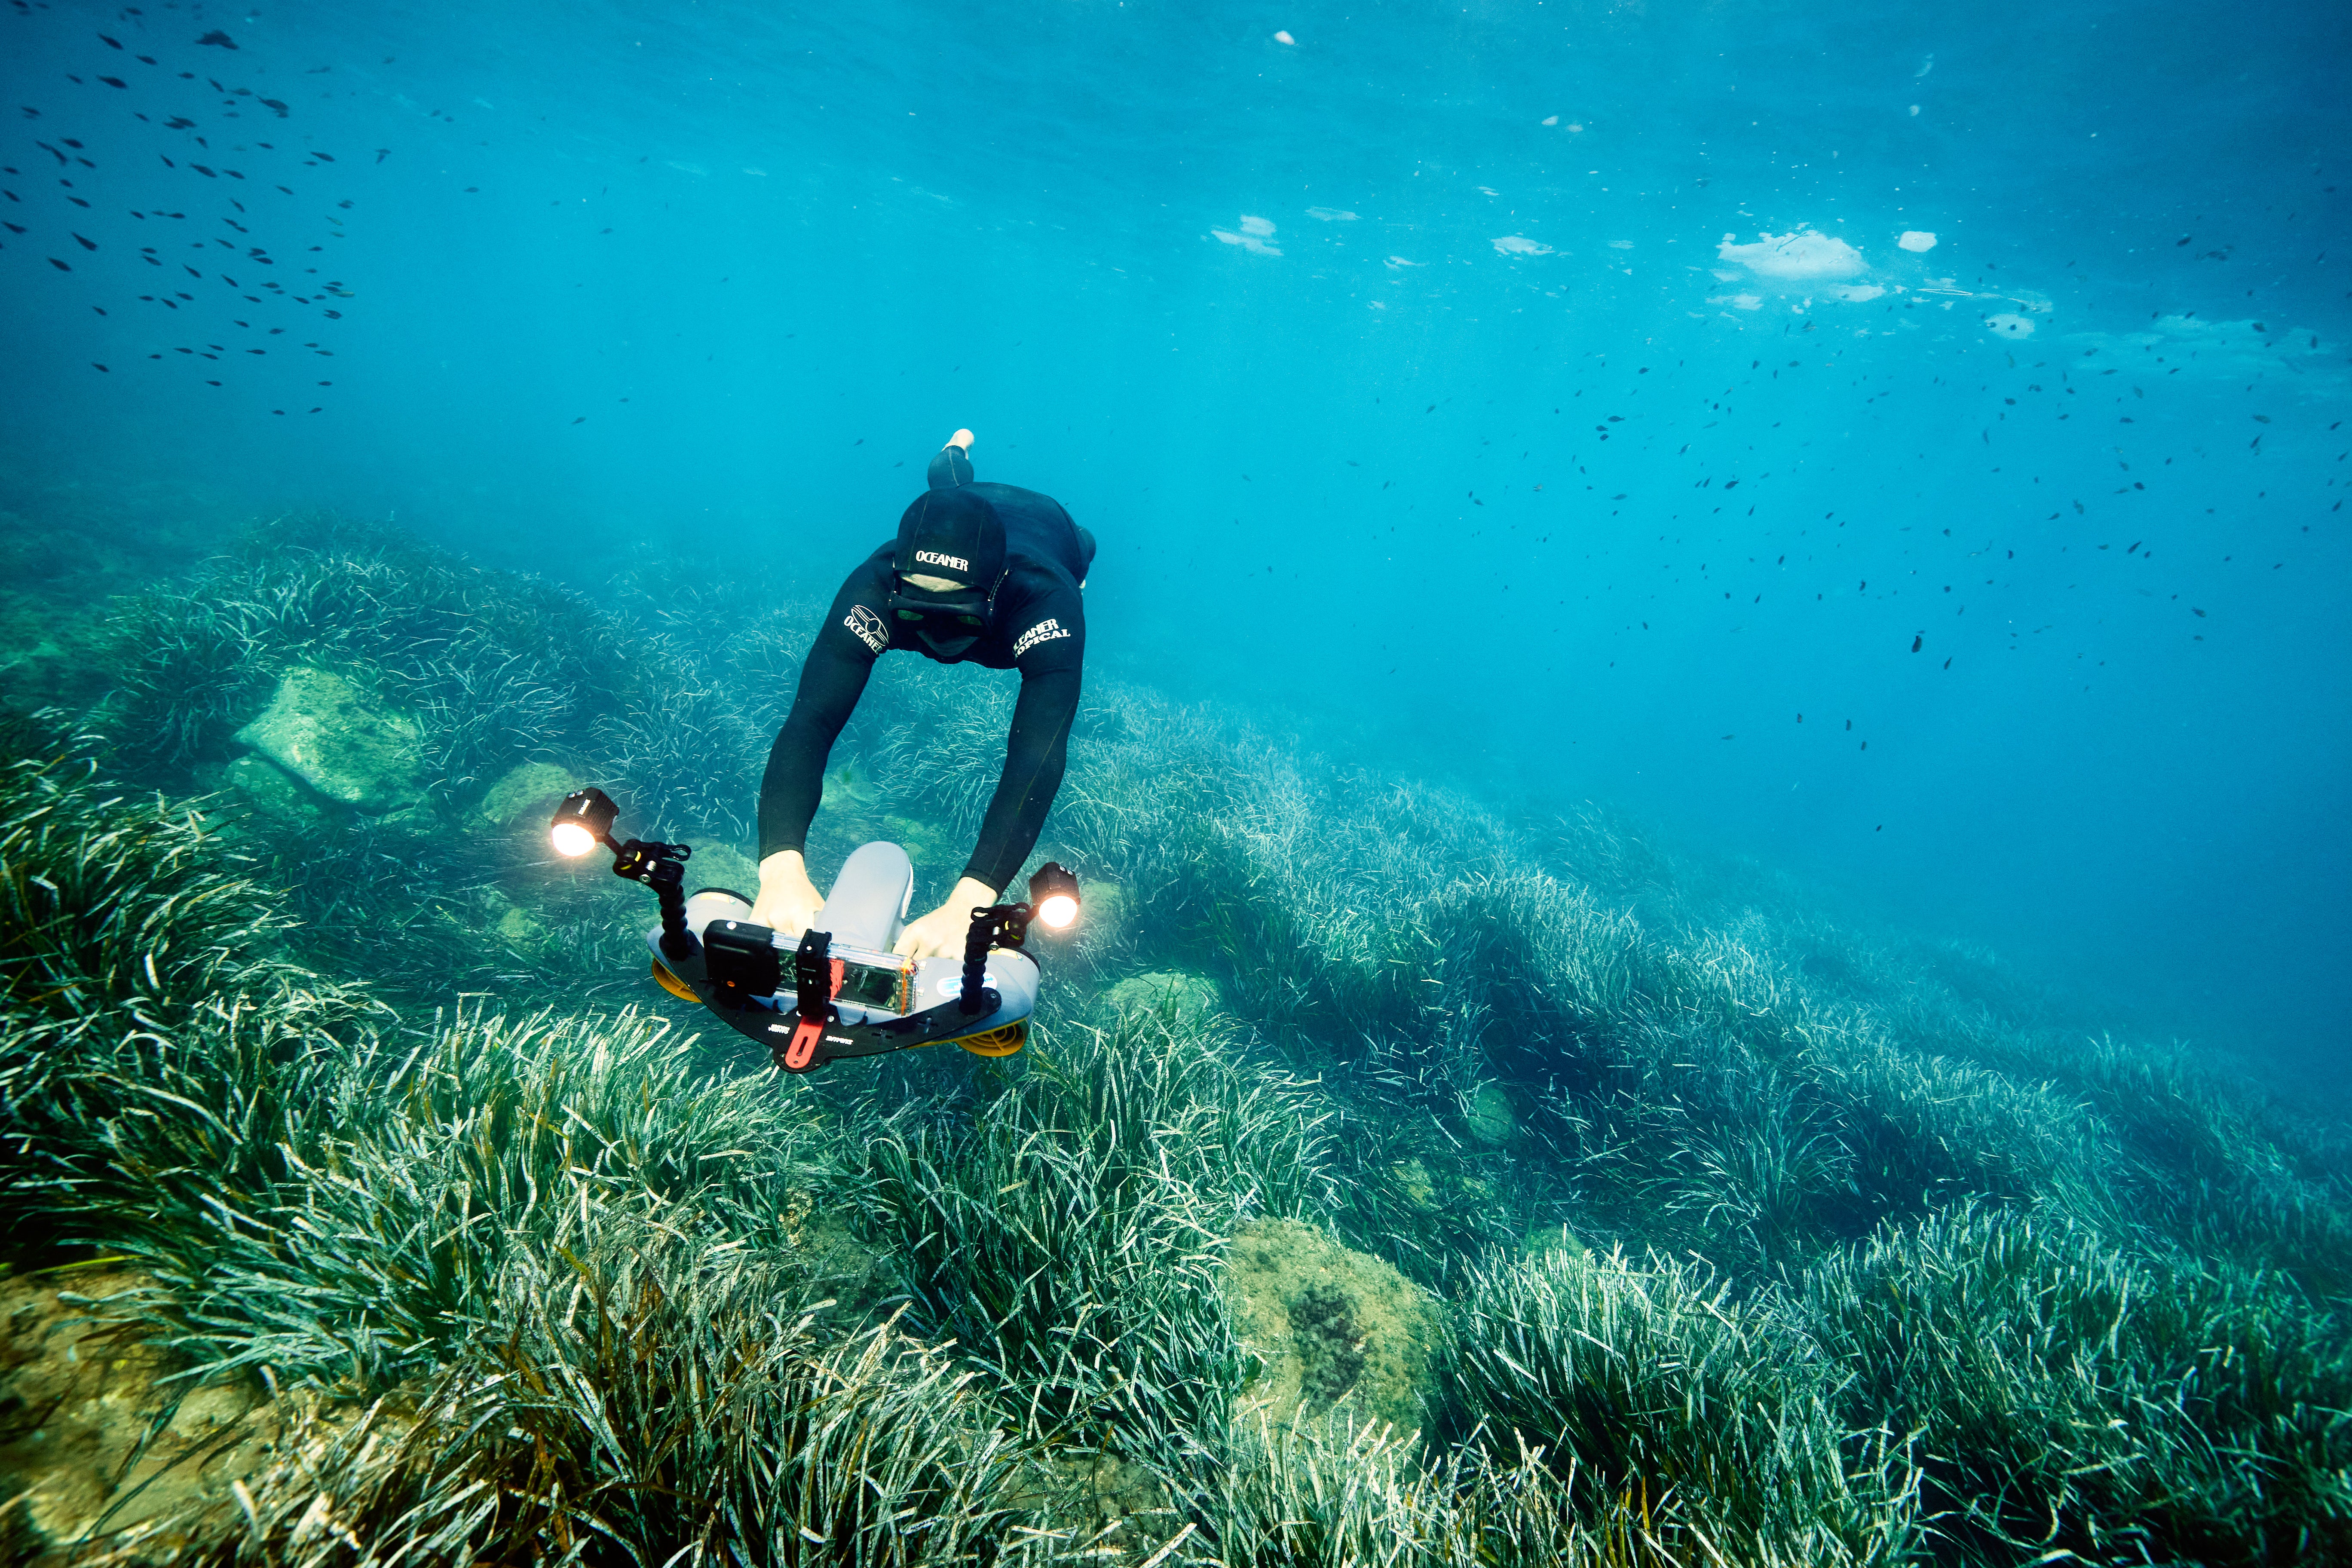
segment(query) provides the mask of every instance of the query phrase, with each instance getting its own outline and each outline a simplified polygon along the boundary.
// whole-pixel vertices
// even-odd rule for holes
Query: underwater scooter
[[[567,796],[550,823],[556,852],[576,859],[601,845],[613,851],[614,875],[651,887],[660,905],[661,925],[647,934],[654,978],[679,999],[698,1002],[737,1031],[766,1047],[776,1068],[803,1074],[834,1061],[950,1041],[981,1057],[1003,1058],[1022,1050],[1040,985],[1039,964],[1023,947],[1033,920],[1057,931],[1073,925],[1079,910],[1079,884],[1069,871],[1050,860],[1030,879],[1030,901],[972,909],[962,958],[910,959],[891,952],[912,900],[913,867],[904,848],[890,842],[868,843],[851,854],[813,926],[793,945],[776,931],[750,921],[752,900],[723,888],[684,893],[684,865],[693,852],[688,845],[612,838],[619,806],[603,791],[590,787]]]

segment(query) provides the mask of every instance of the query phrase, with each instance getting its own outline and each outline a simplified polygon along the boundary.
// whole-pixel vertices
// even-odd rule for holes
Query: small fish
[[[122,49],[123,46],[114,38],[102,35],[98,35],[101,42],[117,50]]]
[[[236,50],[238,47],[225,31],[214,30],[201,37],[196,42],[199,47],[219,47],[232,51]]]
[[[572,424],[575,426],[581,423],[584,423],[586,416],[583,416],[574,419]]]
[[[1915,653],[1921,651],[1924,640],[1924,636],[1915,636],[1915,639],[1910,650]]]
[[[102,76],[98,79],[103,83],[120,89],[127,89],[127,83],[118,78]]]
[[[375,162],[380,164],[389,154],[392,149],[377,149]]]

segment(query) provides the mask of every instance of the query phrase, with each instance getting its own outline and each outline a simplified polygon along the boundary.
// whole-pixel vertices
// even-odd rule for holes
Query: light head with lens
[[[618,816],[618,805],[602,790],[591,786],[566,795],[551,822],[551,840],[555,852],[569,858],[583,858],[600,844],[610,844],[610,832]]]
[[[1048,861],[1030,879],[1030,901],[972,909],[967,935],[960,1006],[967,1014],[977,1014],[993,1006],[992,994],[985,989],[984,967],[988,952],[994,947],[1021,948],[1034,919],[1054,931],[1066,931],[1076,921],[1080,905],[1079,885],[1075,876],[1056,862]]]
[[[1029,902],[1034,917],[1050,930],[1064,931],[1074,925],[1079,914],[1081,902],[1079,883],[1074,874],[1055,862],[1049,861],[1029,879]]]
[[[679,962],[699,953],[700,943],[686,926],[682,868],[693,851],[688,845],[631,839],[617,844],[610,835],[620,811],[616,803],[603,791],[592,786],[567,795],[550,821],[550,839],[556,853],[568,858],[581,858],[601,844],[614,852],[615,875],[650,887],[657,896],[663,921],[662,951]]]

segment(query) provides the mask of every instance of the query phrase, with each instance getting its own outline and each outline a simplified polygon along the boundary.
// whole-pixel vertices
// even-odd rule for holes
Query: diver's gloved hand
[[[822,910],[825,900],[808,878],[803,855],[799,851],[782,850],[760,862],[760,887],[751,915],[751,922],[768,927],[794,941],[808,929]]]
[[[971,910],[995,904],[997,891],[969,877],[961,879],[941,906],[906,926],[892,951],[898,954],[919,959],[939,956],[961,958],[971,925]]]

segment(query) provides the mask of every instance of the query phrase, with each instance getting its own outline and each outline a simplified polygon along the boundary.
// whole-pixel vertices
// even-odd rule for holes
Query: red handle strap
[[[810,1066],[822,1033],[830,1022],[828,1018],[800,1016],[783,1057],[787,1070],[803,1071]],[[838,994],[845,974],[845,960],[834,957],[830,962],[828,997]]]

